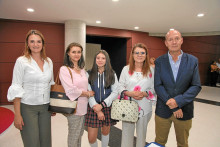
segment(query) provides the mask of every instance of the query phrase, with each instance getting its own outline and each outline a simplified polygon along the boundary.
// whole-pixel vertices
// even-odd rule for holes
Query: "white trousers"
[[[145,146],[147,130],[148,123],[150,120],[152,115],[152,111],[146,115],[138,119],[139,120],[135,123],[127,122],[123,121],[122,124],[122,138],[121,147],[133,147],[134,137],[135,125],[136,127],[136,132],[137,136],[136,143],[136,147],[143,147]]]

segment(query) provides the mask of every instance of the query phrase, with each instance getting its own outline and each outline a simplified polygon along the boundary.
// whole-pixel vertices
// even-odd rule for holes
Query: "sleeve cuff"
[[[171,109],[173,113],[174,112],[175,112],[181,108],[177,107],[173,109]]]
[[[107,105],[104,101],[102,102],[101,103],[101,104],[103,108],[107,107]]]
[[[9,87],[7,97],[9,102],[12,102],[14,99],[20,97],[18,98],[22,98],[25,92],[24,89],[19,86],[15,84],[13,85],[12,85]]]

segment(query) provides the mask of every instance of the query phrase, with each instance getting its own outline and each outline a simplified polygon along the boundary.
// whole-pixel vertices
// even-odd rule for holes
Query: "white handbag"
[[[111,111],[111,118],[116,120],[123,121],[133,122],[137,122],[139,113],[138,110],[139,107],[137,102],[136,101],[132,101],[130,97],[130,100],[121,99],[124,97],[123,94],[121,94],[120,99],[117,99],[113,101]]]

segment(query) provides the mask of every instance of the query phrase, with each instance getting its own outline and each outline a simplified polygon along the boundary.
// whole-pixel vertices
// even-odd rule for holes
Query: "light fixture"
[[[201,13],[197,14],[197,17],[203,17],[204,15],[204,13]]]
[[[27,8],[27,11],[30,12],[34,12],[34,9],[32,8]]]
[[[135,27],[133,28],[137,30],[140,28],[137,26]]]
[[[173,28],[168,29],[171,31],[172,31],[175,29]]]
[[[99,20],[97,20],[96,23],[99,24],[102,22]]]
[[[114,2],[118,2],[120,0],[111,0]]]

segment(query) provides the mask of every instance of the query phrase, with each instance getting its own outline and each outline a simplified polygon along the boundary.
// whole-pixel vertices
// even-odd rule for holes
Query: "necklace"
[[[75,70],[79,71],[82,70],[78,67],[74,67]]]

